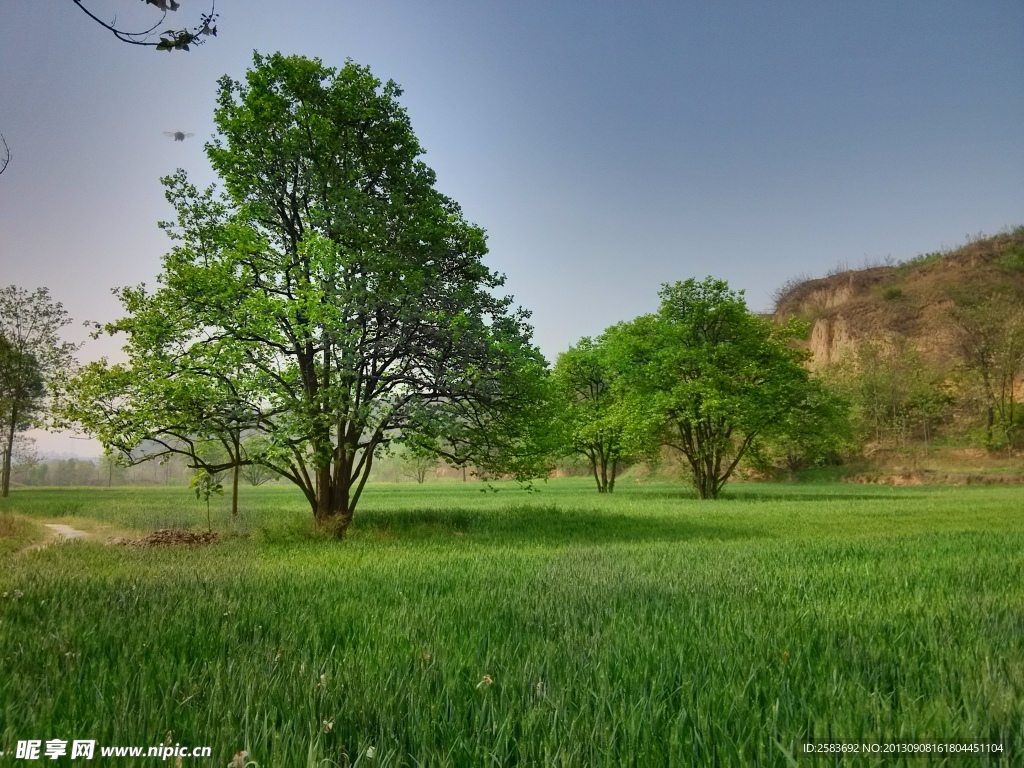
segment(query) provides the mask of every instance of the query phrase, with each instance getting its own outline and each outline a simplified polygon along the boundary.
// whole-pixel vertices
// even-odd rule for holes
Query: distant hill
[[[900,336],[912,341],[923,357],[939,363],[949,363],[954,355],[949,328],[949,315],[956,297],[967,295],[980,296],[1010,292],[1024,301],[1024,227],[1018,227],[1011,232],[975,240],[955,250],[925,254],[896,265],[841,271],[824,278],[792,281],[778,291],[774,316],[778,322],[795,316],[812,324],[808,343],[812,356],[811,367],[819,368],[837,361],[864,339]]]

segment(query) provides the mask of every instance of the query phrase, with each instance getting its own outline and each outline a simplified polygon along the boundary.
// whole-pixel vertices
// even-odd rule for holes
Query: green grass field
[[[0,742],[0,765],[30,765],[12,758],[18,739],[92,739],[107,745],[209,744],[214,757],[182,764],[223,766],[242,748],[260,768],[300,766],[378,766],[1019,765],[1024,761],[1024,489],[1007,487],[899,489],[842,485],[737,485],[719,502],[698,502],[680,485],[623,485],[610,497],[598,496],[584,480],[543,483],[536,494],[499,484],[497,494],[476,483],[374,485],[368,491],[350,536],[342,542],[312,535],[304,499],[288,488],[245,489],[240,521],[230,522],[222,499],[212,512],[223,543],[205,548],[131,549],[84,541],[0,556]],[[18,520],[101,521],[112,529],[205,528],[206,510],[183,489],[19,490],[0,505]],[[1004,752],[980,757],[813,759],[801,754],[801,744],[822,741],[860,743],[999,742]],[[159,759],[97,758],[97,765],[160,765]]]

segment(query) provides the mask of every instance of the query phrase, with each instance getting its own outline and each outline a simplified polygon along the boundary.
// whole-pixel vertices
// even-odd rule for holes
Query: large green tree
[[[106,330],[126,334],[129,363],[116,366],[96,365],[76,381],[67,417],[124,452],[135,452],[170,423],[176,440],[223,435],[229,415],[245,437],[261,436],[264,450],[244,460],[266,466],[303,489],[317,522],[344,531],[350,522],[377,452],[391,443],[406,443],[494,473],[530,474],[538,454],[527,432],[547,368],[532,342],[526,314],[498,292],[504,279],[482,264],[486,246],[483,230],[465,220],[458,205],[435,189],[435,174],[419,159],[422,152],[393,82],[382,83],[365,67],[350,63],[337,70],[307,58],[257,54],[244,83],[222,78],[215,117],[218,135],[207,147],[208,157],[223,183],[223,194],[195,189],[182,171],[164,180],[178,222],[165,228],[178,243],[165,258],[156,291],[141,287],[121,292],[129,315]],[[168,406],[187,393],[197,401],[186,411]],[[202,418],[204,407],[219,416]]]
[[[788,344],[798,329],[792,326],[779,328],[749,312],[742,293],[732,291],[724,281],[708,278],[701,283],[692,279],[663,287],[659,312],[615,327],[614,338],[620,354],[628,360],[620,380],[625,394],[661,424],[661,442],[678,450],[688,463],[700,499],[715,499],[755,441],[776,434],[791,414],[805,405],[808,374],[801,365],[802,355]]]

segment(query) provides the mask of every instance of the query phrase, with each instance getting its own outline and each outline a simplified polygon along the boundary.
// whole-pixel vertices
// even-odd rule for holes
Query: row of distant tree
[[[15,450],[15,459],[12,471],[12,486],[59,487],[108,487],[131,486],[183,486],[188,484],[193,472],[183,459],[163,463],[149,462],[128,467],[112,455],[95,459],[81,458],[40,458],[30,449]]]
[[[702,495],[713,498],[742,462],[762,469],[781,466],[791,470],[840,458],[867,443],[909,445],[957,436],[994,450],[1020,448],[1024,422],[1018,394],[1024,363],[1024,308],[1008,294],[961,298],[950,315],[957,354],[944,365],[926,363],[908,340],[897,337],[867,339],[817,379],[806,374],[789,342],[801,333],[799,326],[776,328],[747,311],[741,297],[717,280],[665,287],[661,312],[612,327],[595,339],[585,338],[559,357],[550,377],[543,423],[533,425],[536,445],[545,445],[549,467],[576,455],[584,458],[600,492],[613,492],[617,475],[630,465],[658,462],[664,447],[672,447]],[[277,478],[277,472],[256,460],[236,464],[231,451],[215,440],[198,440],[173,452],[156,443],[139,443],[137,455],[114,453],[100,461],[39,459],[19,431],[38,423],[46,407],[47,382],[58,387],[72,364],[73,346],[59,340],[58,331],[69,320],[43,289],[30,293],[10,286],[0,291],[0,396],[5,488],[12,470],[18,483],[37,485],[181,484],[196,467],[236,470],[243,481],[256,486]],[[424,479],[437,473],[438,455],[411,441],[408,446],[376,458],[375,479]],[[243,430],[238,455],[255,458],[271,451],[266,439]],[[170,461],[130,464],[157,455]]]
[[[30,442],[18,445],[16,441],[12,471],[12,487],[132,487],[163,486],[186,487],[195,476],[195,470],[184,457],[173,457],[164,462],[149,461],[128,466],[114,454],[95,458],[65,457],[40,457]],[[393,483],[402,482],[422,483],[440,479],[452,481],[469,480],[472,473],[463,474],[459,469],[448,467],[434,457],[424,456],[391,455],[377,458],[371,477],[372,481]],[[269,469],[258,465],[249,465],[241,469],[241,480],[246,486],[257,487],[280,482]],[[228,478],[223,474],[213,476],[219,484]]]

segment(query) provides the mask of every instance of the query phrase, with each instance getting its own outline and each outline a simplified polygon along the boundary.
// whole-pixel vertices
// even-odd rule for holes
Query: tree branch
[[[96,15],[83,4],[85,0],[71,0],[75,5],[92,20],[112,33],[118,40],[129,44],[154,48],[167,51],[180,50],[188,51],[191,45],[201,45],[205,36],[216,36],[216,22],[215,0],[211,0],[210,13],[200,15],[200,22],[194,28],[167,29],[159,33],[155,31],[163,24],[168,11],[176,11],[179,4],[173,0],[145,0],[146,4],[153,5],[164,11],[159,20],[148,29],[132,32],[117,27],[116,19],[110,22],[105,21]]]

